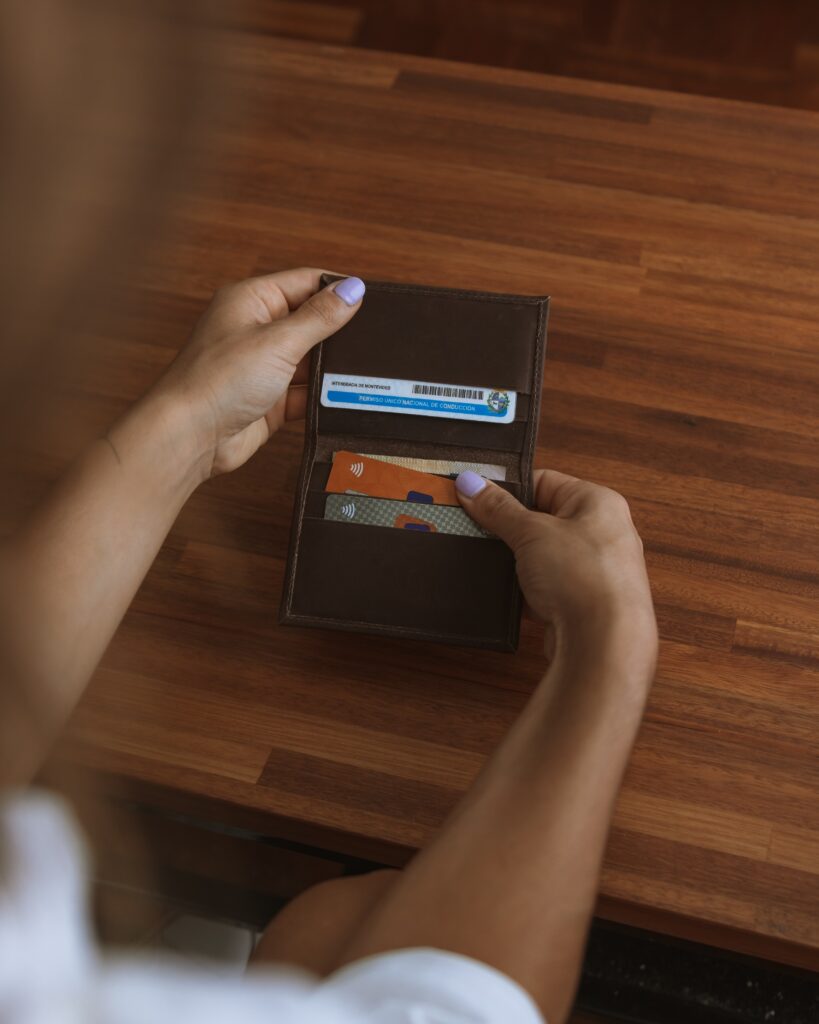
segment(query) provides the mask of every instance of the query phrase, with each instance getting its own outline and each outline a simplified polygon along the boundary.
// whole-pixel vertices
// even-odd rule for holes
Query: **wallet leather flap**
[[[464,385],[486,386],[531,393],[534,372],[533,357],[540,306],[537,301],[398,285],[369,286],[364,304],[354,319],[323,343],[324,371]]]

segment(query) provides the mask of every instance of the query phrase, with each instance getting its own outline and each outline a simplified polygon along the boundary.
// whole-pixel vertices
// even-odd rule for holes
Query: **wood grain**
[[[380,278],[509,291],[549,292],[554,300],[537,463],[612,485],[627,495],[645,542],[662,635],[659,672],[612,830],[602,882],[601,913],[805,965],[819,965],[819,558],[815,535],[819,519],[819,344],[819,121],[801,112],[255,37],[238,31],[219,35],[231,94],[200,154],[201,168],[176,206],[168,236],[141,265],[130,285],[130,316],[111,314],[90,339],[58,409],[80,428],[31,465],[31,493],[58,470],[82,437],[99,430],[144,389],[183,341],[199,309],[219,284],[255,272],[308,263]],[[60,756],[93,768],[116,789],[155,805],[389,863],[401,863],[429,838],[514,719],[543,670],[540,632],[527,624],[517,657],[275,626],[301,440],[299,427],[289,427],[243,470],[202,487],[184,510],[63,739]]]
[[[211,16],[215,24],[275,33],[298,39],[347,43],[355,46],[662,89],[810,109],[819,108],[819,19],[813,0],[752,0],[722,0],[717,5],[707,0],[404,0],[399,4],[387,4],[380,0],[327,0],[323,4],[296,3],[291,0],[212,0]]]

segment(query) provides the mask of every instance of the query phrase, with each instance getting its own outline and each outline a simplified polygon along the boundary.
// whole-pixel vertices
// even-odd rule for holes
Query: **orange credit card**
[[[346,451],[336,452],[325,490],[334,493],[355,493],[376,497],[429,504],[459,505],[453,481],[443,477],[406,468]]]

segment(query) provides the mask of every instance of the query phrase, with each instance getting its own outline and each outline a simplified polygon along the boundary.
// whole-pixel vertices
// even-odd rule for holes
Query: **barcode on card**
[[[470,388],[427,384],[413,384],[412,389],[413,394],[426,395],[440,397],[466,399],[483,401],[485,397],[485,393],[483,390]]]

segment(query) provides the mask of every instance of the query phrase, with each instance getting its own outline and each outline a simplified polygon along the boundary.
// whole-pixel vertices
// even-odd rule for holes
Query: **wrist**
[[[106,438],[119,462],[137,468],[144,468],[156,484],[180,493],[186,498],[209,476],[209,459],[213,454],[201,440],[201,433],[195,429],[195,419],[183,397],[172,392],[154,389],[137,402],[109,431]]]
[[[555,621],[555,660],[568,667],[581,670],[585,676],[591,675],[603,684],[611,680],[618,688],[628,686],[638,693],[647,693],[653,680],[658,650],[658,635],[653,606],[649,595],[630,600],[619,594],[615,599],[602,599]]]

